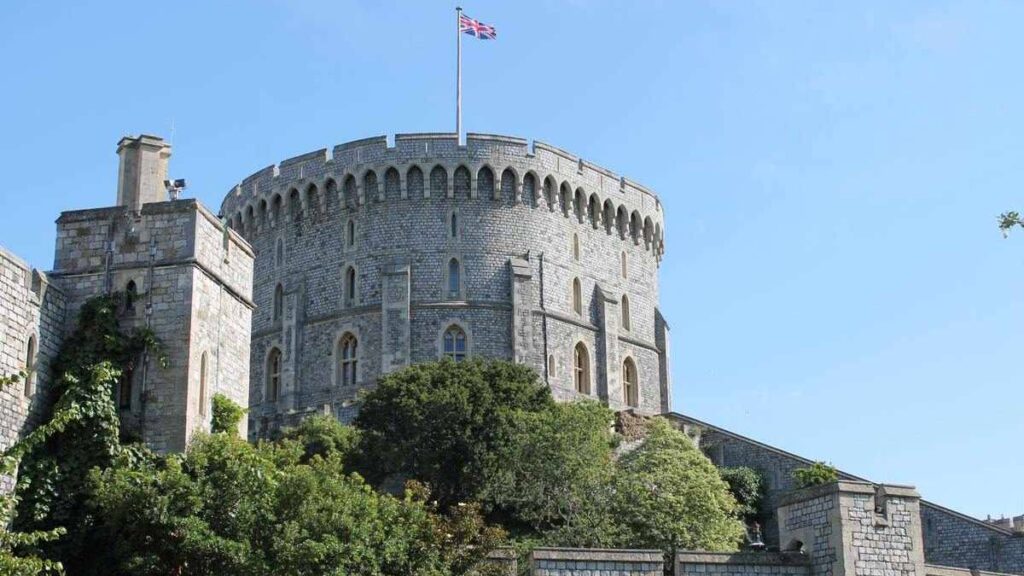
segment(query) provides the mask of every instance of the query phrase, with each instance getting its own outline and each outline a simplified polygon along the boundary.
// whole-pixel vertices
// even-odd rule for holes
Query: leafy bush
[[[297,427],[285,429],[281,436],[281,441],[285,443],[295,443],[301,450],[303,463],[307,462],[315,456],[326,458],[336,456],[344,461],[354,453],[360,438],[358,430],[352,427],[343,425],[335,417],[328,415],[317,415],[305,419]]]
[[[839,478],[837,469],[830,464],[822,462],[815,462],[810,466],[793,470],[792,476],[798,488],[803,488],[836,482]]]
[[[531,368],[503,361],[474,360],[456,363],[449,360],[415,365],[389,374],[380,379],[377,387],[366,395],[355,424],[362,432],[358,468],[372,483],[379,484],[390,477],[402,476],[425,483],[444,511],[460,502],[470,501],[481,488],[484,468],[490,454],[508,442],[513,415],[519,410],[533,412],[549,407],[553,401],[547,388],[540,383]]]
[[[649,434],[641,447],[621,457],[614,483],[613,513],[627,533],[618,545],[636,548],[682,549],[716,551],[735,551],[744,534],[744,529],[736,514],[736,502],[712,462],[708,460],[685,434],[673,428],[664,419],[655,419],[650,424]]]
[[[729,487],[729,491],[737,501],[737,512],[745,521],[750,522],[755,520],[760,516],[765,487],[764,479],[758,471],[748,467],[728,467],[719,469],[720,474]]]
[[[229,398],[223,394],[217,393],[212,398],[211,432],[216,433],[228,433],[236,436],[238,431],[238,426],[244,416],[246,410],[234,402]]]

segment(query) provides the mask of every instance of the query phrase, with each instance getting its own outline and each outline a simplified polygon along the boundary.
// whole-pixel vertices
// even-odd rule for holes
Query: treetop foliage
[[[829,463],[821,462],[814,462],[811,466],[795,469],[792,473],[793,478],[798,488],[803,488],[836,482],[839,478],[838,470]]]

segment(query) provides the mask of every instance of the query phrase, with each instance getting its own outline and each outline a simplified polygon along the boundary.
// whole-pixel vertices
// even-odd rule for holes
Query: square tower
[[[76,321],[79,308],[92,297],[119,292],[125,295],[118,314],[122,329],[147,328],[159,339],[168,363],[163,367],[154,357],[139,357],[123,377],[116,395],[124,428],[135,433],[150,447],[160,452],[183,451],[195,430],[209,430],[214,393],[224,394],[243,407],[248,405],[249,359],[252,304],[251,294],[254,253],[247,242],[195,199],[168,201],[164,184],[171,147],[157,136],[124,137],[119,143],[118,206],[63,212],[57,221],[57,240],[53,278],[67,295],[67,326]],[[246,435],[244,421],[240,433]]]

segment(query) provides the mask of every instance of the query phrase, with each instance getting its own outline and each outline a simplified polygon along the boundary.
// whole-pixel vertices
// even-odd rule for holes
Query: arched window
[[[348,219],[346,226],[346,241],[345,239],[346,248],[351,249],[355,246],[355,241],[356,237],[355,230],[355,224],[353,219]]]
[[[451,239],[456,239],[458,236],[458,224],[457,213],[452,212],[449,219],[449,233]]]
[[[621,301],[621,320],[622,328],[627,331],[631,329],[630,317],[629,300],[627,295],[623,295]]]
[[[281,284],[277,284],[274,291],[272,311],[272,318],[274,322],[281,321],[283,310],[283,287]]]
[[[376,173],[372,170],[368,170],[363,178],[363,193],[365,198],[370,199],[378,199],[378,182]]]
[[[422,198],[424,190],[424,176],[422,171],[419,167],[414,165],[407,172],[406,180],[407,192],[407,198]]]
[[[590,394],[590,377],[589,354],[584,344],[580,342],[575,345],[573,362],[574,370],[574,384],[577,392],[583,394]]]
[[[129,280],[126,286],[125,293],[125,309],[132,312],[135,308],[135,303],[137,299],[137,287],[134,280]]]
[[[279,348],[273,348],[267,358],[266,379],[266,402],[276,402],[279,397],[281,385],[281,368],[282,356]]]
[[[31,335],[28,340],[26,350],[25,368],[24,370],[26,374],[24,382],[24,395],[28,397],[32,396],[34,389],[35,374],[37,347],[36,339],[35,335]]]
[[[574,233],[572,237],[572,248],[573,256],[575,261],[580,261],[580,244],[578,234]]]
[[[350,266],[345,270],[344,283],[344,301],[345,307],[353,307],[357,301],[357,289],[356,272],[354,268]]]
[[[531,173],[527,173],[523,179],[523,202],[528,204],[531,207],[536,207],[538,204],[536,194],[536,177]]]
[[[358,343],[356,337],[351,333],[346,332],[338,342],[336,354],[339,363],[337,375],[338,383],[343,386],[352,386],[356,384],[357,366],[357,347]]]
[[[495,191],[494,173],[489,167],[485,166],[478,171],[477,178],[477,184],[478,196],[482,198],[493,198]]]
[[[449,298],[458,298],[461,294],[461,267],[458,258],[451,258],[448,263],[447,280],[447,289]]]
[[[459,362],[465,359],[467,354],[467,340],[465,331],[457,325],[453,324],[447,328],[443,335],[443,355],[454,360],[454,361]]]
[[[206,352],[204,351],[201,356],[200,363],[200,369],[199,404],[199,412],[201,416],[205,417],[207,413],[207,390],[208,368],[208,357]]]
[[[123,369],[118,380],[118,407],[123,410],[130,410],[132,401],[132,388],[134,372],[134,362],[130,360]]]
[[[623,370],[624,402],[630,407],[637,407],[639,404],[638,378],[636,365],[632,359],[627,357],[623,364]]]
[[[621,277],[624,279],[628,278],[627,256],[625,251],[621,251]]]
[[[582,290],[580,281],[578,278],[574,278],[572,284],[572,289],[571,300],[573,312],[581,316],[582,314]]]
[[[275,254],[274,263],[275,267],[279,267],[283,265],[284,261],[284,241],[282,238],[278,238],[275,245]]]
[[[430,195],[435,198],[444,198],[447,194],[447,190],[448,186],[447,181],[448,175],[446,169],[437,164],[430,172]]]

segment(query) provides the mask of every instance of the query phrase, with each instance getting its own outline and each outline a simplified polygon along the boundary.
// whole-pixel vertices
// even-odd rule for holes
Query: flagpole
[[[462,145],[462,130],[461,126],[462,106],[461,80],[462,76],[461,55],[461,15],[462,11],[461,7],[456,7],[457,17],[457,83],[456,106],[456,124],[457,144]]]

